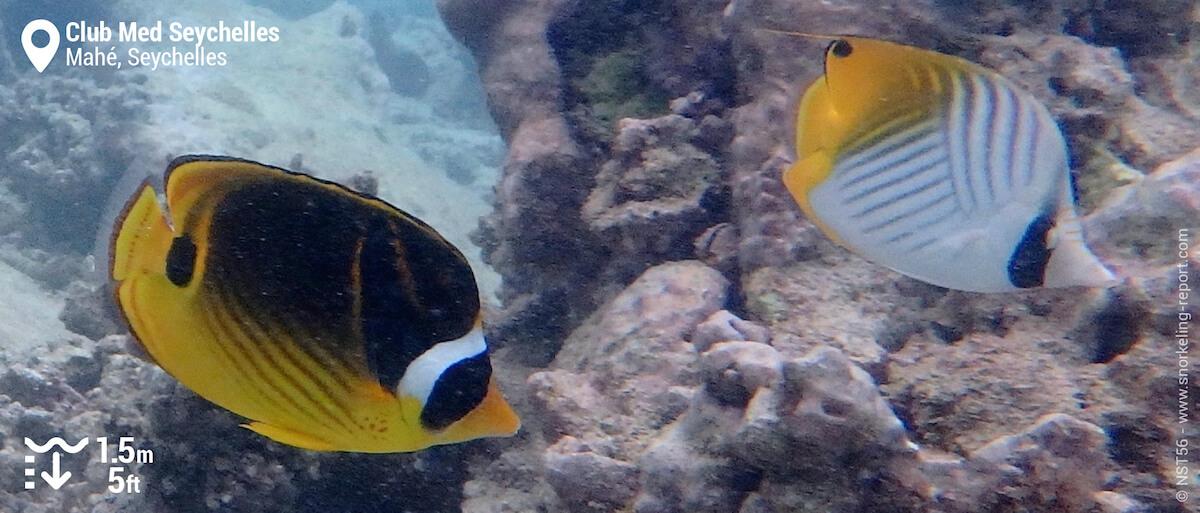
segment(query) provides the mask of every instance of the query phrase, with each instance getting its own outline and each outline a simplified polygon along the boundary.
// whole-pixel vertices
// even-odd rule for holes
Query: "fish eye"
[[[853,48],[849,41],[842,38],[831,43],[827,52],[835,57],[843,58],[851,55],[853,51]]]
[[[191,281],[197,253],[197,248],[189,236],[185,235],[173,239],[172,244],[168,252],[166,260],[166,276],[175,286],[184,287]]]

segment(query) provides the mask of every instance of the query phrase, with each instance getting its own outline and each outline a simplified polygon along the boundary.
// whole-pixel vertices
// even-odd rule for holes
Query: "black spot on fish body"
[[[829,45],[828,50],[829,55],[840,58],[844,58],[850,56],[853,52],[853,47],[848,40],[840,39],[834,41]]]
[[[421,412],[420,419],[422,426],[431,430],[441,430],[462,418],[482,402],[487,392],[492,370],[486,351],[472,357],[463,359],[447,368],[437,380]]]
[[[1007,269],[1010,282],[1015,286],[1021,288],[1031,288],[1043,286],[1045,275],[1045,270],[1051,255],[1052,251],[1047,245],[1046,237],[1050,229],[1055,226],[1051,212],[1037,217],[1028,226],[1024,235],[1012,254]]]
[[[189,236],[184,235],[174,238],[166,257],[165,273],[168,279],[176,286],[183,287],[189,284],[193,277],[198,248]]]

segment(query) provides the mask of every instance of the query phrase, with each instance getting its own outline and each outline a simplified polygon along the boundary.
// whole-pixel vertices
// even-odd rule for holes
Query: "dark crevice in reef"
[[[301,479],[297,487],[300,491],[296,501],[296,513],[321,513],[333,511],[346,511],[447,513],[460,511],[463,499],[462,484],[466,478],[466,466],[462,448],[442,446],[431,448],[419,454],[341,454],[322,461],[320,477],[313,479]],[[397,495],[401,490],[419,490],[422,492]],[[389,469],[385,474],[377,471],[381,468]]]
[[[936,5],[948,21],[968,32],[1007,36],[1021,28],[1026,30],[1039,28],[1047,32],[1060,32],[1078,37],[1094,45],[1118,48],[1124,57],[1132,58],[1173,54],[1184,48],[1194,35],[1195,28],[1191,13],[1195,3],[1189,0],[1146,1],[1142,0],[1115,0],[1096,2],[1045,2],[1034,0],[937,0]]]
[[[1139,339],[1149,315],[1149,310],[1143,300],[1133,297],[1130,292],[1110,292],[1104,306],[1089,316],[1076,331],[1075,338],[1087,348],[1089,360],[1093,363],[1107,363],[1130,350]]]
[[[726,114],[735,103],[736,75],[731,43],[720,35],[713,17],[666,0],[596,2],[568,0],[548,20],[544,38],[561,79],[551,108],[565,123],[570,151],[540,155],[541,139],[531,150],[513,153],[540,156],[527,162],[511,162],[498,203],[519,205],[485,221],[473,238],[483,249],[485,257],[506,279],[499,295],[505,310],[489,323],[489,340],[497,347],[511,346],[511,356],[529,365],[544,366],[554,358],[565,336],[598,306],[614,296],[647,269],[663,262],[698,259],[697,238],[710,228],[730,224],[732,196],[728,184],[727,149],[734,132]],[[531,99],[522,97],[519,104],[493,106],[497,111],[513,115],[540,109],[526,109]],[[711,28],[696,33],[681,29],[683,17]],[[507,95],[493,94],[494,104],[513,100]],[[527,150],[523,140],[509,140],[511,147]],[[500,126],[517,126],[514,120],[501,120]],[[454,27],[464,22],[452,16]],[[620,119],[634,120],[618,127]],[[728,277],[737,273],[722,267]]]
[[[1078,12],[1069,14],[1065,31],[1093,44],[1118,48],[1124,57],[1131,58],[1173,54],[1183,48],[1190,40],[1194,26],[1191,13],[1195,3],[1189,0],[1170,0],[1154,2],[1131,0],[1097,2]],[[1154,27],[1147,27],[1147,23],[1154,23]]]
[[[658,0],[645,1],[626,0],[614,2],[575,2],[563,9],[547,28],[547,39],[564,77],[564,110],[577,139],[606,145],[611,139],[616,121],[624,117],[641,118],[656,117],[667,113],[668,94],[648,76],[647,63],[648,57],[638,32],[665,3]]]
[[[547,33],[548,41],[564,77],[563,108],[577,139],[606,148],[615,132],[615,123],[623,118],[647,119],[669,114],[669,101],[692,92],[701,92],[707,100],[718,100],[725,106],[734,106],[736,94],[736,74],[729,41],[693,45],[673,26],[682,15],[675,4],[660,0],[626,0],[614,2],[577,1],[564,8],[550,24]]]

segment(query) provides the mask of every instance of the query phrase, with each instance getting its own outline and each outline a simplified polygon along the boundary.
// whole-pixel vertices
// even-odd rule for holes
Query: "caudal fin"
[[[115,281],[121,281],[136,274],[162,272],[163,259],[170,247],[172,239],[172,232],[152,187],[146,181],[138,192],[127,204],[123,212],[116,220],[110,251],[110,277]]]
[[[1061,222],[1051,237],[1055,239],[1052,244],[1053,251],[1046,267],[1044,278],[1044,287],[1070,287],[1075,286],[1098,287],[1110,287],[1116,285],[1119,281],[1089,249],[1082,237],[1082,230],[1073,214],[1065,223]]]

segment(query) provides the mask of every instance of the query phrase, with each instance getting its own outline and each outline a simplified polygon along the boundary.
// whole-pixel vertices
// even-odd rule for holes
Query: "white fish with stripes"
[[[953,56],[873,39],[838,37],[826,50],[825,74],[808,87],[799,104],[796,121],[796,161],[784,174],[785,184],[811,220],[836,241],[865,258],[920,280],[952,289],[983,292],[1001,292],[1033,287],[1106,286],[1115,283],[1114,277],[1086,246],[1074,205],[1066,142],[1050,113],[1033,96],[994,71]]]

